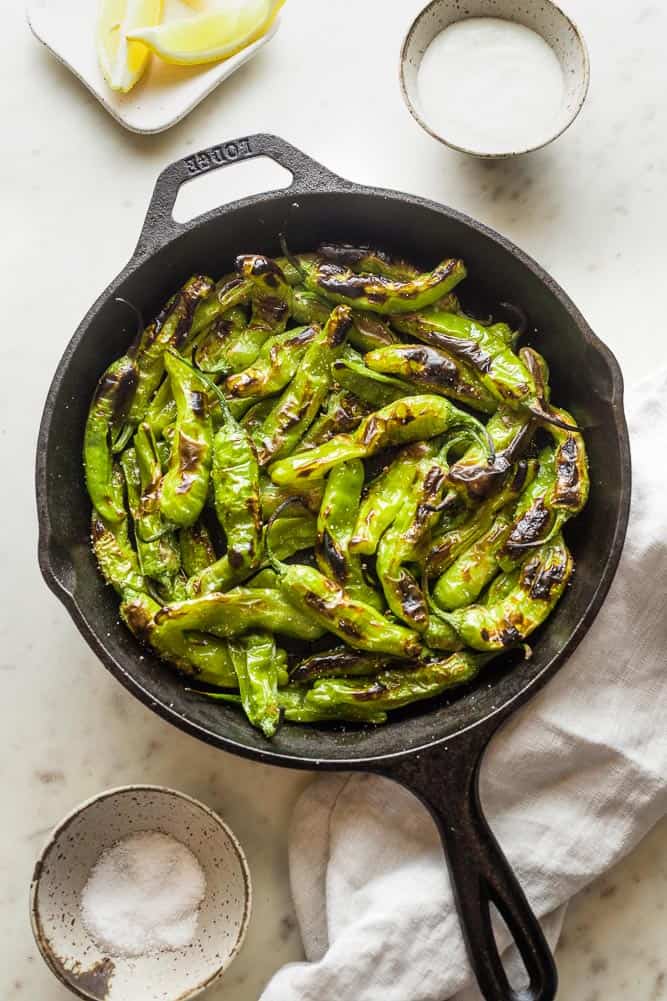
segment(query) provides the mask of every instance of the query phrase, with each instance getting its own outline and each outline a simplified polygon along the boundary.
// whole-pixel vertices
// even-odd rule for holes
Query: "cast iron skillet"
[[[552,956],[522,891],[483,816],[478,790],[479,761],[491,737],[507,717],[541,688],[571,654],[591,624],[610,586],[622,549],[630,503],[630,455],[622,404],[622,378],[616,361],[557,284],[520,250],[486,227],[446,207],[410,195],[360,186],[338,177],[284,141],[269,135],[256,135],[217,145],[168,166],[158,179],[134,257],[85,316],[59,364],[47,398],[38,441],[36,479],[40,531],[39,560],[47,584],[63,602],[87,642],[113,674],[145,704],[182,729],[225,750],[273,764],[306,769],[360,769],[388,776],[410,788],[430,809],[442,836],[470,958],[483,994],[490,1001],[547,1001],[555,996],[557,978]],[[81,458],[82,433],[93,386],[106,365],[124,351],[135,331],[126,307],[113,301],[118,294],[133,303],[149,318],[177,287],[195,271],[225,273],[239,252],[279,253],[278,234],[286,228],[293,249],[311,249],[323,240],[370,242],[429,266],[446,255],[463,256],[471,274],[468,283],[490,302],[509,299],[522,305],[536,328],[529,339],[550,361],[555,401],[569,409],[586,431],[592,475],[591,502],[567,531],[578,567],[572,584],[535,644],[533,659],[510,668],[489,666],[480,684],[443,701],[423,703],[378,729],[283,727],[269,743],[234,710],[187,694],[177,676],[139,648],[130,633],[118,624],[117,598],[99,576],[89,545],[90,506],[84,487]],[[183,182],[236,160],[266,155],[293,173],[292,187],[225,205],[181,226],[173,221],[172,207]],[[499,956],[490,919],[490,903],[498,908],[520,950],[531,984],[519,992],[509,984]]]

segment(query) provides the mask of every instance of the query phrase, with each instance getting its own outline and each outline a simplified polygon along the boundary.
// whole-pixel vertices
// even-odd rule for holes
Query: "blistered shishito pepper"
[[[242,309],[237,307],[219,315],[202,333],[196,344],[194,352],[194,360],[201,370],[209,374],[225,373],[236,370],[245,356],[245,346],[244,337],[247,326],[246,316]]]
[[[422,443],[405,446],[391,464],[382,471],[371,484],[366,495],[360,503],[355,527],[350,543],[350,551],[369,555],[375,553],[381,537],[393,522],[410,493],[420,459],[427,453],[428,446]]]
[[[400,376],[421,390],[439,393],[464,403],[477,410],[492,414],[497,408],[498,402],[476,376],[473,370],[454,355],[439,348],[421,344],[396,344],[371,351],[364,356],[364,363],[375,371],[390,375]]]
[[[417,392],[409,383],[395,377],[374,371],[366,365],[361,355],[352,349],[348,348],[342,352],[342,356],[334,361],[332,368],[334,378],[338,384],[376,410],[399,399],[413,395]]]
[[[303,450],[315,447],[329,440],[337,434],[353,431],[372,408],[353,394],[345,390],[340,389],[330,392],[325,408],[316,419],[301,440],[298,449]]]
[[[235,263],[237,272],[252,283],[252,289],[250,297],[251,305],[251,327],[266,329],[270,333],[279,333],[285,329],[292,308],[292,290],[279,265],[273,260],[259,254],[244,254],[237,257]]]
[[[114,508],[121,515],[109,521],[94,507],[91,522],[91,537],[93,550],[104,579],[121,595],[127,589],[139,592],[145,590],[145,581],[140,569],[136,553],[132,546],[129,535],[127,513],[125,509],[123,494],[123,478],[120,468],[113,464],[110,487],[110,498]]]
[[[287,564],[277,559],[271,545],[272,518],[267,528],[266,547],[270,563],[279,576],[282,590],[299,609],[324,629],[336,635],[353,648],[401,657],[414,657],[421,653],[421,644],[416,633],[402,626],[392,623],[372,606],[352,598],[341,586],[311,566],[299,564]]]
[[[274,482],[280,484],[296,483],[309,478],[322,478],[337,464],[350,459],[370,456],[385,448],[423,439],[429,439],[445,433],[465,432],[479,442],[487,442],[484,426],[474,417],[458,409],[445,398],[431,395],[420,395],[397,401],[366,417],[353,434],[337,436],[319,447],[292,455],[273,464],[269,471]]]
[[[463,261],[453,259],[444,260],[431,271],[405,280],[389,278],[383,275],[357,274],[349,268],[320,258],[312,262],[300,262],[306,287],[333,302],[350,306],[360,310],[389,315],[414,312],[432,304],[454,288],[467,275]]]
[[[328,476],[317,524],[317,543],[315,552],[318,565],[321,571],[342,586],[350,596],[379,609],[385,607],[381,597],[366,581],[360,557],[350,551],[350,541],[355,526],[364,479],[364,468],[361,460],[352,460],[334,468]]]
[[[502,405],[486,424],[486,431],[494,447],[495,455],[491,462],[485,461],[486,451],[478,444],[471,445],[462,457],[450,467],[448,474],[448,483],[472,502],[481,500],[504,483],[515,462],[530,443],[535,427],[530,416],[527,412],[514,411]]]
[[[342,243],[324,243],[319,245],[317,252],[319,256],[329,261],[349,268],[355,272],[379,275],[399,281],[410,281],[420,276],[417,268],[406,260],[398,259],[377,248],[364,245],[357,245]]]
[[[502,598],[492,605],[471,605],[449,613],[448,618],[465,644],[474,649],[484,651],[495,651],[514,646],[523,641],[546,619],[563,593],[573,569],[572,557],[563,541],[562,536],[558,535],[526,559],[522,566],[515,584]]]
[[[162,458],[156,441],[147,423],[141,423],[134,437],[134,446],[140,479],[141,505],[141,518],[135,520],[135,534],[146,542],[152,541],[171,529],[165,521],[160,508],[160,492],[163,470]]]
[[[275,589],[236,587],[227,592],[207,594],[200,597],[166,605],[155,615],[155,632],[157,637],[167,640],[173,633],[192,630],[209,632],[222,638],[232,638],[256,629],[269,631],[307,641],[320,638],[325,630],[309,616],[294,605],[291,594],[289,601],[284,597],[284,593]]]
[[[347,722],[381,724],[387,721],[387,713],[370,706],[365,706],[361,703],[357,706],[345,705],[332,709],[328,709],[306,704],[306,697],[308,690],[305,686],[291,685],[287,687],[279,689],[277,693],[278,703],[285,721],[303,724],[312,724],[338,722]],[[196,694],[209,699],[242,706],[242,701],[239,695],[232,693],[223,693],[200,692]]]
[[[486,532],[458,557],[439,579],[433,589],[433,597],[438,606],[445,611],[452,611],[476,601],[488,583],[494,578],[499,568],[498,556],[508,536],[511,524],[508,516],[502,513],[497,516],[490,529]]]
[[[217,281],[213,289],[203,301],[198,304],[194,314],[192,325],[192,336],[196,337],[212,324],[217,319],[249,301],[252,289],[252,283],[235,272],[225,275]]]
[[[307,349],[319,333],[319,327],[311,325],[290,330],[272,337],[266,341],[253,365],[235,374],[228,376],[225,382],[225,391],[232,397],[249,397],[258,398],[270,396],[279,392],[288,384],[295,374]]]
[[[466,519],[452,528],[448,528],[434,539],[426,560],[426,568],[429,576],[443,573],[462,553],[490,528],[497,513],[508,504],[518,499],[526,486],[533,482],[537,469],[537,463],[533,460],[519,462],[509,475],[502,489],[485,500],[472,511]]]
[[[586,450],[582,435],[578,432],[566,431],[556,428],[550,428],[556,447],[544,449],[539,455],[540,469],[536,479],[525,492],[517,505],[508,538],[500,556],[500,563],[507,571],[530,549],[553,537],[568,519],[581,511],[588,499],[589,479]],[[572,419],[566,411],[554,408],[555,412],[567,422]]]
[[[299,324],[324,326],[332,309],[332,305],[313,292],[301,286],[293,289],[292,297],[292,316],[295,322]]]
[[[132,517],[137,553],[141,570],[144,575],[166,583],[177,574],[180,568],[180,554],[174,533],[163,530],[152,536],[144,523],[140,470],[135,447],[125,448],[120,460],[124,475],[129,508]],[[153,518],[149,516],[149,526],[153,526]]]
[[[118,507],[114,499],[113,474],[114,467],[111,438],[113,429],[123,420],[137,384],[138,376],[135,362],[126,355],[110,365],[98,382],[88,414],[85,428],[83,455],[87,489],[93,506],[107,522],[120,522],[124,516],[123,507]]]
[[[292,451],[315,418],[326,396],[331,384],[331,363],[344,341],[351,324],[350,311],[343,306],[332,311],[326,325],[312,340],[292,381],[277,401],[254,436],[260,464],[265,465],[274,458]]]
[[[306,697],[306,704],[325,709],[333,709],[344,706],[371,706],[388,712],[417,701],[435,697],[452,688],[472,681],[491,658],[471,651],[460,651],[448,657],[431,660],[416,668],[393,668],[383,671],[374,678],[354,680],[350,679],[323,679],[316,682]]]
[[[180,527],[186,527],[195,523],[199,517],[206,501],[212,458],[212,425],[208,410],[207,387],[200,376],[183,358],[169,351],[164,358],[177,408],[177,418],[176,431],[168,470],[163,478],[160,490],[160,509],[167,520]]]
[[[201,520],[194,525],[180,530],[179,535],[179,541],[182,565],[187,576],[191,577],[199,574],[216,560],[216,554],[208,530]]]
[[[276,647],[275,640],[270,634],[261,632],[250,632],[238,640],[229,642],[229,649],[238,680],[242,706],[250,723],[260,729],[267,738],[273,736],[280,720],[280,710],[278,702],[278,683],[279,667],[285,668],[286,657],[283,651]]]
[[[560,423],[560,419],[549,407],[547,401],[540,399],[531,373],[519,356],[508,345],[504,329],[500,331],[497,324],[485,326],[470,318],[459,314],[434,309],[394,320],[394,325],[400,332],[415,336],[426,343],[452,352],[477,371],[480,380],[485,387],[498,401],[513,409],[527,409],[536,419],[549,424]]]
[[[352,310],[353,323],[348,335],[348,341],[356,348],[364,352],[387,346],[396,342],[397,338],[388,325],[375,315]],[[333,305],[325,301],[315,293],[303,288],[295,288],[293,294],[292,316],[297,323],[324,325]]]
[[[138,377],[127,416],[127,421],[135,426],[144,419],[152,397],[162,381],[165,373],[165,354],[168,349],[183,350],[191,337],[193,318],[196,307],[209,293],[213,286],[212,280],[204,276],[196,275],[187,281],[183,287],[172,299],[155,321],[144,329],[128,352],[135,361]]]
[[[390,609],[400,619],[420,633],[427,628],[429,618],[426,597],[412,573],[405,564],[412,548],[411,532],[421,503],[424,497],[430,498],[432,490],[429,480],[433,478],[434,471],[444,482],[447,469],[434,462],[436,447],[432,445],[417,463],[413,482],[403,496],[402,502],[391,525],[381,537],[377,550],[376,571]]]
[[[262,553],[262,535],[259,470],[254,444],[246,429],[233,418],[221,393],[219,403],[223,416],[223,424],[215,435],[213,444],[212,480],[216,515],[226,537],[227,549],[225,555],[188,581],[188,593],[192,595],[208,593],[215,590],[225,590],[234,583],[243,579],[259,564]]]
[[[174,629],[167,635],[158,633],[155,627],[155,618],[161,606],[148,595],[126,589],[120,609],[121,618],[140,641],[152,647],[159,656],[173,665],[182,673],[199,682],[226,688],[236,688],[238,684],[234,668],[226,642],[212,635],[194,630],[186,631]]]
[[[339,677],[368,676],[376,674],[388,666],[390,659],[385,655],[372,654],[350,649],[345,646],[339,646],[332,649],[313,655],[298,663],[290,672],[290,681],[297,683],[309,683],[317,679],[325,677]]]

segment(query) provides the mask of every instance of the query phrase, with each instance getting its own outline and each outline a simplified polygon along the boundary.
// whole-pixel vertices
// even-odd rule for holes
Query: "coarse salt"
[[[100,946],[114,956],[138,956],[165,950],[175,950],[190,944],[196,932],[199,908],[206,892],[206,880],[201,866],[193,852],[173,837],[154,831],[145,831],[124,838],[103,853],[92,869],[81,895],[81,909],[84,925]]]

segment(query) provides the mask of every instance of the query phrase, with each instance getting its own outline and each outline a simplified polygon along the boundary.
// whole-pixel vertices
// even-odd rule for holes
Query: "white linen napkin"
[[[667,466],[663,449],[667,440],[667,371],[637,387],[627,403],[633,462],[632,508],[629,529],[619,569],[603,608],[580,646],[551,682],[497,733],[486,753],[481,775],[484,810],[553,947],[559,937],[567,900],[628,852],[667,810],[667,732],[664,709],[667,699]],[[439,837],[429,813],[410,793],[388,779],[353,773],[318,777],[301,796],[293,816],[289,853],[292,890],[307,961],[282,967],[268,984],[259,1001],[330,1001],[472,1001],[480,997],[466,956]],[[517,957],[508,956],[510,976]]]

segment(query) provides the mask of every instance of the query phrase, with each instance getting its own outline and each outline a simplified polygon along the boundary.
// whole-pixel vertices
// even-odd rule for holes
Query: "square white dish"
[[[95,42],[95,26],[98,4],[93,0],[30,0],[27,5],[27,19],[32,32],[94,95],[108,112],[123,126],[133,132],[146,134],[164,131],[182,119],[224,80],[249,59],[275,35],[279,26],[278,17],[267,34],[234,56],[221,62],[197,67],[170,66],[156,57],[152,58],[144,76],[128,95],[113,92],[105,81],[98,63]],[[177,0],[165,0],[165,16],[180,16],[189,10]]]

